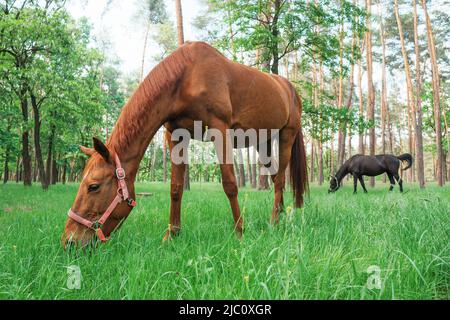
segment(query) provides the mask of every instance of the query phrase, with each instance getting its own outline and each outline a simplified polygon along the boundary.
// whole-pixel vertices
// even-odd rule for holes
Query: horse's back
[[[373,155],[375,156],[367,155],[356,155],[349,159],[350,163],[349,164],[353,171],[357,172],[363,175],[371,176],[375,176],[381,174],[385,172],[397,172],[399,167],[399,161],[396,156],[390,155],[384,155]]]
[[[250,128],[259,129],[281,129],[289,122],[290,116],[297,108],[295,104],[295,92],[288,80],[276,75],[269,75],[258,70],[229,60],[214,48],[204,43],[196,42],[190,44],[194,57],[193,62],[186,72],[183,82],[184,97],[204,105],[200,108],[208,107],[213,112],[217,112],[219,117],[229,122],[231,127],[246,129]]]

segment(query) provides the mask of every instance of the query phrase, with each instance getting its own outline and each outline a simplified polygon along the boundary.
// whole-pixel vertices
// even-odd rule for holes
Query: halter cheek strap
[[[115,173],[118,180],[118,187],[116,196],[101,217],[96,221],[91,221],[82,217],[79,213],[77,213],[71,209],[69,209],[68,216],[75,221],[80,224],[92,230],[94,230],[97,236],[102,242],[106,242],[108,239],[104,234],[101,228],[107,220],[114,210],[122,201],[126,201],[128,205],[132,208],[136,206],[136,202],[134,199],[130,198],[127,186],[125,180],[125,170],[122,168],[121,163],[119,158],[116,153],[115,157],[115,161],[116,169]]]

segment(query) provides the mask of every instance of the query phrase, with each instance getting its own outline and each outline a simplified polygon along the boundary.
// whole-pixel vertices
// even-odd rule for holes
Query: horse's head
[[[340,184],[336,176],[334,175],[330,177],[330,186],[328,190],[328,193],[336,192],[340,187]]]
[[[134,204],[134,189],[133,184],[126,181],[124,172],[121,168],[120,161],[114,151],[109,149],[99,140],[94,138],[94,147],[93,149],[80,146],[81,151],[90,157],[85,167],[82,180],[80,184],[76,198],[69,212],[69,214],[61,240],[64,247],[69,243],[85,246],[93,242],[97,235],[100,240],[109,236],[112,231],[118,226],[120,222],[128,216]]]

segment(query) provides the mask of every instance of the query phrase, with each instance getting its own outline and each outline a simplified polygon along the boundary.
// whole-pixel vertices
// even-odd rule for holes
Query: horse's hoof
[[[167,230],[165,235],[162,240],[162,242],[166,242],[173,239],[173,238],[178,236],[180,231],[179,228],[177,231],[173,230]]]

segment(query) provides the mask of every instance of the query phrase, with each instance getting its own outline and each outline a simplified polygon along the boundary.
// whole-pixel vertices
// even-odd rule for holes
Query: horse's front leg
[[[218,131],[215,133],[220,135],[220,137],[216,136],[214,138],[214,143],[217,155],[219,160],[222,177],[222,183],[224,191],[230,203],[234,220],[235,231],[239,238],[242,236],[244,222],[240,210],[238,200],[238,188],[233,166],[233,146],[230,138],[227,132],[227,127],[222,121],[216,121],[211,127]]]
[[[353,176],[354,182],[354,192],[352,193],[356,194],[357,192],[357,187],[358,177],[355,173]]]
[[[364,180],[362,175],[361,174],[358,178],[362,187],[364,191],[364,193],[367,193],[367,190],[365,186]]]
[[[179,161],[174,162],[171,155],[171,186],[170,195],[171,199],[170,208],[170,214],[169,225],[165,235],[163,241],[169,240],[172,236],[177,236],[181,230],[181,204],[184,187],[184,176],[187,165],[183,162],[184,163],[179,163]],[[176,144],[171,139],[170,133],[166,132],[166,138],[169,143],[170,153],[172,156],[172,150]],[[179,153],[183,157],[183,152],[188,150],[183,150]]]

